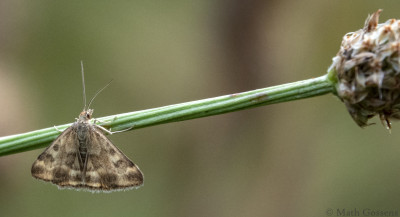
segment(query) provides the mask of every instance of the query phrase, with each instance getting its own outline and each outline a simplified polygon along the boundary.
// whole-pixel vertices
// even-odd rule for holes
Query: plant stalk
[[[319,77],[305,80],[286,84],[239,93],[200,100],[183,103],[150,109],[96,118],[98,124],[112,131],[116,131],[137,129],[162,124],[193,119],[232,112],[251,108],[301,99],[317,96],[329,93],[335,93],[334,82],[334,78],[329,71],[329,74]],[[69,127],[72,123],[57,126],[15,135],[0,137],[0,156],[36,149],[46,146],[51,142],[59,135],[61,131]]]

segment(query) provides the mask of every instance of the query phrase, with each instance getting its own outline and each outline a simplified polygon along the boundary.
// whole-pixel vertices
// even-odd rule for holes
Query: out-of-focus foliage
[[[74,121],[82,108],[80,60],[84,60],[88,98],[113,78],[113,84],[99,95],[93,104],[95,117],[149,108],[216,96],[306,79],[324,74],[338,50],[343,34],[362,28],[366,17],[381,7],[384,11],[380,19],[400,18],[398,1],[342,0],[218,1],[19,1],[3,0],[0,7],[0,136],[25,132]],[[328,209],[397,209],[400,192],[399,124],[394,123],[391,135],[379,125],[361,129],[353,122],[344,105],[334,95],[315,98],[265,107],[218,116],[142,129],[109,137],[113,142],[140,167],[145,176],[145,185],[137,190],[108,194],[94,194],[58,189],[54,186],[33,179],[30,174],[30,166],[42,149],[0,158],[0,216],[209,216],[325,216]]]

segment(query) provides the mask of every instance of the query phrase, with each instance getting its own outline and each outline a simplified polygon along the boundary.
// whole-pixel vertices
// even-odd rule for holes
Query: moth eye
[[[86,116],[89,120],[91,117],[91,115],[87,113]]]

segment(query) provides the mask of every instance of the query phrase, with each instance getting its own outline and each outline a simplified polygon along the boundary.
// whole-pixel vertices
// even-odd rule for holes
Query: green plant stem
[[[100,125],[113,131],[136,129],[161,124],[186,120],[221,114],[246,109],[272,104],[290,101],[317,96],[329,93],[335,93],[334,82],[329,74],[323,76],[306,80],[265,88],[239,93],[172,105],[151,109],[120,114],[99,118],[96,119]],[[47,128],[26,133],[8,136],[0,138],[0,156],[36,149],[46,146],[58,136],[60,132],[71,125],[71,123],[58,126]]]

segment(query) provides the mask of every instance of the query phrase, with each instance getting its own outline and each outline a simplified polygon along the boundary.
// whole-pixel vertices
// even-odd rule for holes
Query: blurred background
[[[143,1],[22,1],[1,0],[0,8],[0,137],[73,122],[82,109],[82,94],[80,60],[84,61],[88,99],[113,78],[112,84],[97,97],[93,105],[95,117],[99,117],[229,94],[321,76],[325,74],[333,56],[337,53],[344,34],[362,28],[367,15],[383,8],[380,23],[392,18],[400,18],[398,1],[344,0],[265,0]],[[362,130],[354,123],[343,104],[333,94],[319,97],[193,120],[151,127],[114,135],[109,137],[123,152],[139,165],[145,176],[145,185],[137,190],[107,194],[96,194],[66,190],[58,190],[56,186],[33,179],[30,174],[31,164],[44,149],[0,157],[0,216],[7,216],[210,216],[222,217],[293,216],[327,216],[327,209],[348,209],[399,210],[400,190],[400,123],[394,123],[391,135],[375,117],[376,124]]]

